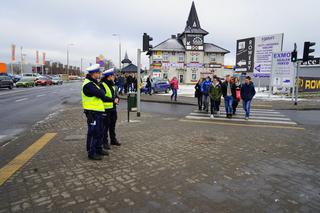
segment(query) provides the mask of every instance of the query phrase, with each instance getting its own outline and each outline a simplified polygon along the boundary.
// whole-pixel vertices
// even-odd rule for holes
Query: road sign
[[[283,39],[284,34],[275,34],[273,35],[269,35],[256,37],[255,40],[255,46],[254,65],[255,69],[253,71],[255,75],[263,75],[263,76],[271,74],[272,56],[274,52],[278,52],[282,51],[282,47]]]
[[[291,52],[279,52],[277,53],[273,53],[272,60],[272,67],[271,82],[271,86],[279,88],[290,88],[294,86],[293,81],[294,83],[294,65],[292,61],[291,63]]]
[[[237,41],[236,58],[236,71],[245,72],[253,72],[254,55],[255,39],[255,38],[251,37],[253,38],[248,38],[239,40]]]

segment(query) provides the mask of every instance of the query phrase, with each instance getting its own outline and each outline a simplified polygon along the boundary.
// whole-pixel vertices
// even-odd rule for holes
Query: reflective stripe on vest
[[[105,95],[106,97],[111,98],[112,98],[112,93],[108,85],[104,82],[102,82],[103,87],[104,87],[106,92]],[[104,108],[107,109],[111,109],[113,108],[113,104],[115,103],[111,102],[104,102]]]
[[[92,97],[86,96],[83,91],[84,86],[92,81],[88,80],[90,79],[85,79],[83,84],[82,87],[82,93],[81,91],[82,97],[82,103],[83,109],[88,110],[103,112],[105,111],[104,109],[104,105],[102,100],[94,96]],[[93,81],[93,83],[100,91],[100,87],[96,84]]]

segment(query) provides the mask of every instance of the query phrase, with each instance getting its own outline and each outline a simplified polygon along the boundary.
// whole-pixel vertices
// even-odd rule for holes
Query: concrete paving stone
[[[72,108],[53,118],[47,123],[33,128],[31,132],[44,133],[48,130],[58,132],[56,137],[14,176],[0,188],[0,212],[4,210],[12,211],[12,206],[16,212],[29,211],[86,212],[199,212],[314,212],[320,211],[320,188],[319,147],[315,133],[281,129],[259,129],[240,127],[232,127],[186,123],[173,120],[160,119],[161,115],[148,113],[139,118],[139,123],[126,123],[126,111],[119,112],[118,139],[124,144],[120,147],[112,147],[110,155],[99,162],[89,161],[86,156],[85,145],[85,121],[80,108]]]

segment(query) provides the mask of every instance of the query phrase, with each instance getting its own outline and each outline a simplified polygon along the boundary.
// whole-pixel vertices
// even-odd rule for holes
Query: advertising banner
[[[39,64],[39,51],[37,49],[36,54],[36,64]]]
[[[236,58],[236,71],[241,72],[253,72],[254,60],[254,54],[255,42],[255,38],[245,38],[247,39],[242,39],[237,41]]]
[[[43,52],[42,57],[42,64],[45,65],[45,62],[46,54],[47,53]]]
[[[254,66],[254,76],[258,76],[256,77],[263,76],[267,76],[271,74],[272,58],[273,53],[282,51],[283,38],[284,34],[275,34],[273,35],[269,35],[256,37],[255,40],[255,45]]]
[[[299,77],[299,91],[304,92],[319,92],[320,90],[320,77]]]
[[[294,79],[295,75],[294,70],[294,65],[291,61],[291,52],[280,52],[276,53],[273,53],[272,58],[272,67],[271,82],[271,86],[279,88],[280,87],[290,88],[294,86]]]
[[[12,45],[12,63],[15,62],[15,47],[16,47],[13,43]]]

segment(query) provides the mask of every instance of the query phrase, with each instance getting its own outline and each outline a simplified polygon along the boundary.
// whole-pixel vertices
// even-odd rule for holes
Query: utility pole
[[[117,36],[119,41],[119,70],[121,70],[121,41],[120,34],[112,34],[112,36]]]
[[[69,79],[69,47],[75,45],[73,43],[69,43],[68,45],[67,43],[67,73],[66,73],[68,77],[68,81]]]
[[[20,47],[21,51],[21,58],[20,69],[20,73],[22,77],[23,75],[23,55],[22,50],[23,52],[23,47],[22,46]]]
[[[140,109],[141,111],[140,104],[140,91],[141,75],[141,49],[138,49],[137,52],[137,117],[140,117],[141,114],[140,111],[141,113]]]

